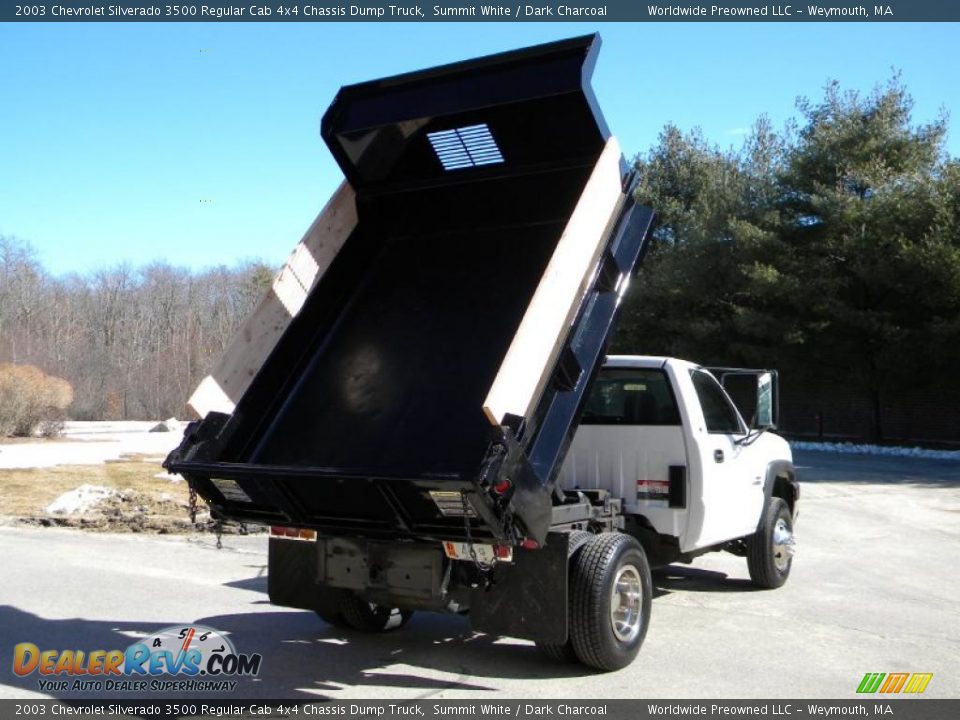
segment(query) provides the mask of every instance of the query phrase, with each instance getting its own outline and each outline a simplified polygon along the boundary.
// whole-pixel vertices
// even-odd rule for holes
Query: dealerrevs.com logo
[[[260,672],[262,655],[238,653],[231,640],[218,630],[200,625],[169,626],[121,650],[42,649],[32,642],[21,642],[14,647],[13,672],[20,677],[38,676],[38,690],[43,691],[104,691],[127,692],[160,691],[233,691],[237,684],[236,677],[255,676]]]

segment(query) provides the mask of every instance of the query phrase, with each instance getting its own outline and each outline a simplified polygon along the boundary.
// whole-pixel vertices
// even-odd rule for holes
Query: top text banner
[[[712,3],[671,3],[652,0],[535,0],[531,3],[454,0],[439,3],[383,2],[376,0],[358,0],[354,3],[320,0],[301,2],[294,0],[266,0],[258,2],[181,2],[174,4],[124,0],[109,2],[64,0],[59,2],[38,0],[34,2],[0,4],[0,22],[85,22],[389,22],[497,21],[504,22],[743,22],[960,22],[960,3],[955,0],[890,0],[881,4],[852,2],[796,2],[780,4],[718,0]]]

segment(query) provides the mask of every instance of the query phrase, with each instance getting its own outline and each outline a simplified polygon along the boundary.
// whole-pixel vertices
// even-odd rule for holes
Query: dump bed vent
[[[427,136],[444,169],[449,171],[493,164],[504,163],[504,158],[486,123],[448,130],[428,133]]]

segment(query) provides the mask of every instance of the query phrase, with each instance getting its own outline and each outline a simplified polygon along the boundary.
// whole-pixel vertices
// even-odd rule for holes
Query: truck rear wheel
[[[368,602],[355,594],[346,594],[340,605],[340,614],[348,626],[360,631],[373,633],[396,629],[404,626],[413,615],[412,611],[388,607]]]
[[[339,612],[334,612],[332,613],[327,611],[315,610],[316,614],[327,624],[335,628],[341,629],[347,627],[346,621]]]
[[[635,658],[643,642],[648,627],[652,601],[652,580],[647,558],[639,542],[631,536],[620,533],[604,533],[592,537],[579,552],[572,568],[571,587],[570,635],[574,651],[581,662],[597,669],[609,671],[625,667]]]
[[[778,497],[771,497],[765,510],[763,519],[756,533],[747,539],[747,560],[749,573],[754,586],[771,590],[780,587],[786,582],[791,570],[794,543],[792,517],[789,507],[785,501]]]
[[[568,621],[568,641],[563,644],[557,644],[536,642],[536,646],[542,653],[554,661],[568,663],[574,662],[578,659],[570,638],[569,623]],[[572,574],[572,563],[579,550],[593,537],[592,533],[582,530],[574,530],[569,533],[568,544],[568,563],[571,567],[567,570]]]
[[[314,602],[313,608],[318,616],[325,622],[335,628],[346,628],[347,624],[340,610],[341,605],[345,597],[350,593],[346,590],[324,586],[317,589],[317,593]]]

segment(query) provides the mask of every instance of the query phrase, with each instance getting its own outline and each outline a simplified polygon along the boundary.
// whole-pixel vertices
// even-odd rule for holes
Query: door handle
[[[714,452],[714,458],[715,462],[720,463],[724,462],[724,453],[722,449],[716,449]]]

